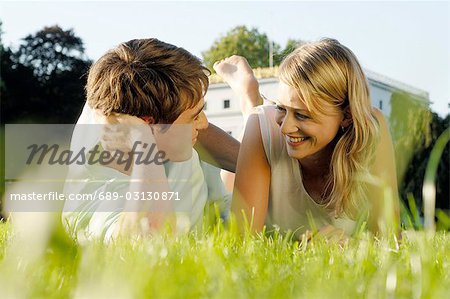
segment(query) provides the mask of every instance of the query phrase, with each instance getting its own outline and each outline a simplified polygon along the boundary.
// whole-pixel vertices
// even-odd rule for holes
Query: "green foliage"
[[[25,37],[17,51],[5,49],[1,59],[2,97],[1,110],[2,123],[74,123],[85,100],[84,93],[84,87],[86,80],[86,73],[91,63],[84,55],[84,47],[80,38],[76,36],[72,30],[64,30],[57,26],[44,28],[36,33]]]
[[[3,32],[2,27],[2,23],[0,19],[0,64],[1,62],[0,67],[1,69],[3,66],[3,61],[6,50],[3,45],[2,38]],[[0,73],[0,96],[4,93],[5,89],[5,85],[2,78],[2,77]]]
[[[425,173],[427,165],[432,149],[435,145],[439,135],[449,128],[450,115],[443,119],[433,112],[431,121],[426,127],[428,134],[429,141],[423,140],[414,146],[412,152],[412,156],[409,163],[406,167],[403,179],[400,183],[400,194],[405,199],[409,193],[414,197],[419,210],[422,211],[423,204],[422,195],[422,188],[424,184]],[[442,155],[439,161],[436,173],[436,180],[435,184],[436,192],[436,209],[450,210],[450,192],[448,183],[450,179],[450,145],[447,144],[444,148]],[[398,159],[406,158],[398,152]],[[417,123],[423,121],[417,117]],[[403,151],[407,154],[411,154],[411,151]],[[407,135],[404,139],[413,137]]]
[[[213,70],[212,65],[217,61],[232,55],[240,55],[246,57],[249,63],[252,68],[263,67],[269,67],[269,38],[265,33],[261,33],[255,28],[249,29],[245,26],[237,26],[226,33],[226,35],[221,37],[214,42],[210,49],[202,53],[205,65],[211,70]],[[279,45],[274,43],[274,51],[279,51]]]
[[[399,181],[402,181],[407,168],[416,150],[424,146],[429,146],[431,141],[430,137],[430,124],[432,119],[432,115],[428,107],[423,102],[404,92],[395,92],[391,97],[391,114],[389,120],[389,124],[395,148],[397,171]]]
[[[34,34],[31,34],[25,37],[17,52],[13,56],[16,63],[19,63],[26,67],[32,68],[34,74],[40,81],[47,80],[55,73],[61,73],[67,71],[76,71],[79,66],[80,61],[88,60],[84,56],[84,46],[81,38],[76,36],[72,29],[64,30],[60,27],[56,25],[50,27],[46,27]]]
[[[390,128],[394,143],[400,195],[411,209],[411,198],[413,199],[416,207],[419,214],[422,214],[423,205],[422,196],[422,189],[424,182],[425,171],[430,155],[431,151],[434,146],[439,135],[449,127],[450,118],[449,114],[445,119],[440,118],[436,113],[432,113],[424,102],[407,93],[397,92],[391,96],[391,113],[389,121]],[[448,185],[449,179],[449,145],[447,145],[444,150],[438,165],[436,176],[436,208],[450,210],[449,193],[449,189]]]
[[[288,40],[284,49],[281,51],[277,53],[275,53],[274,59],[274,63],[275,65],[279,65],[285,57],[295,50],[297,48],[304,44],[305,44],[305,42],[299,39],[288,39]]]
[[[212,67],[215,62],[230,56],[235,55],[245,56],[252,68],[260,68],[269,67],[270,43],[269,37],[264,33],[259,32],[259,30],[255,28],[249,29],[245,26],[237,26],[228,31],[225,35],[215,40],[213,45],[208,50],[203,52],[202,54],[205,65],[212,71],[214,71]],[[272,41],[273,45],[273,62],[274,66],[279,65],[285,56],[292,52],[296,48],[304,43],[304,41],[297,39],[289,39],[284,49],[281,49],[280,45]]]

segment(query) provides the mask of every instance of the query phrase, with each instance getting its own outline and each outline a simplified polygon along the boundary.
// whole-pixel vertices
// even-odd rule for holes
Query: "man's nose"
[[[199,116],[198,121],[197,119],[197,124],[196,129],[199,130],[203,130],[207,128],[209,124],[208,121],[208,120],[204,112],[202,111]]]

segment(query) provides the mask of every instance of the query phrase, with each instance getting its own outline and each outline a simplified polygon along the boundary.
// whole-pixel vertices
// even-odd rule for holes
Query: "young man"
[[[89,161],[97,161],[92,157],[114,157],[101,165],[97,164],[71,165],[65,190],[68,197],[72,194],[85,194],[96,197],[89,201],[75,202],[66,202],[63,215],[63,223],[80,239],[95,237],[109,239],[125,231],[144,232],[156,229],[171,218],[178,231],[190,229],[200,224],[207,199],[219,201],[225,215],[228,211],[231,197],[225,191],[219,176],[219,169],[199,160],[198,154],[192,147],[199,139],[203,140],[204,148],[219,152],[218,159],[229,170],[234,170],[239,143],[215,127],[208,127],[208,122],[203,110],[205,93],[208,86],[207,70],[197,58],[184,49],[155,39],[140,39],[126,42],[107,52],[90,69],[86,88],[87,102],[73,135],[71,147],[91,149]],[[161,150],[166,160],[150,164],[138,164],[138,153],[149,152],[151,143]],[[214,143],[228,144],[231,150],[220,152]],[[173,124],[169,130],[156,126],[159,124]],[[167,200],[170,195],[177,198]],[[156,195],[167,199],[156,199]],[[98,125],[104,125],[99,131]]]

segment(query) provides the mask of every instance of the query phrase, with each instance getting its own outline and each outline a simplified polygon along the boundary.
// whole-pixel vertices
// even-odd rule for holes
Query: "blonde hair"
[[[375,146],[379,138],[379,126],[372,109],[367,80],[360,65],[351,50],[341,44],[336,40],[327,38],[316,42],[303,45],[287,56],[280,66],[280,80],[295,89],[314,119],[319,114],[326,114],[329,109],[337,109],[343,112],[348,107],[351,114],[352,122],[343,132],[338,133],[337,140],[331,159],[330,171],[331,175],[327,183],[324,194],[331,188],[331,192],[325,197],[326,206],[336,217],[344,213],[353,218],[357,217],[356,211],[361,211],[362,204],[366,204],[366,185],[364,181],[370,174],[368,169],[373,159]]]
[[[199,59],[184,49],[155,39],[134,39],[119,45],[102,56],[90,69],[86,86],[87,102],[91,108],[100,110],[106,117],[112,113],[122,113],[140,117],[153,117],[156,123],[162,122],[171,123],[184,111],[195,106],[205,94],[209,84],[207,75],[209,71],[204,67]]]

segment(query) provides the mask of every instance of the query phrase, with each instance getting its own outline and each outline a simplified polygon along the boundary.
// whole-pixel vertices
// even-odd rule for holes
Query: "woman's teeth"
[[[288,140],[291,142],[296,143],[301,142],[307,139],[309,137],[304,137],[296,138],[288,136]]]

